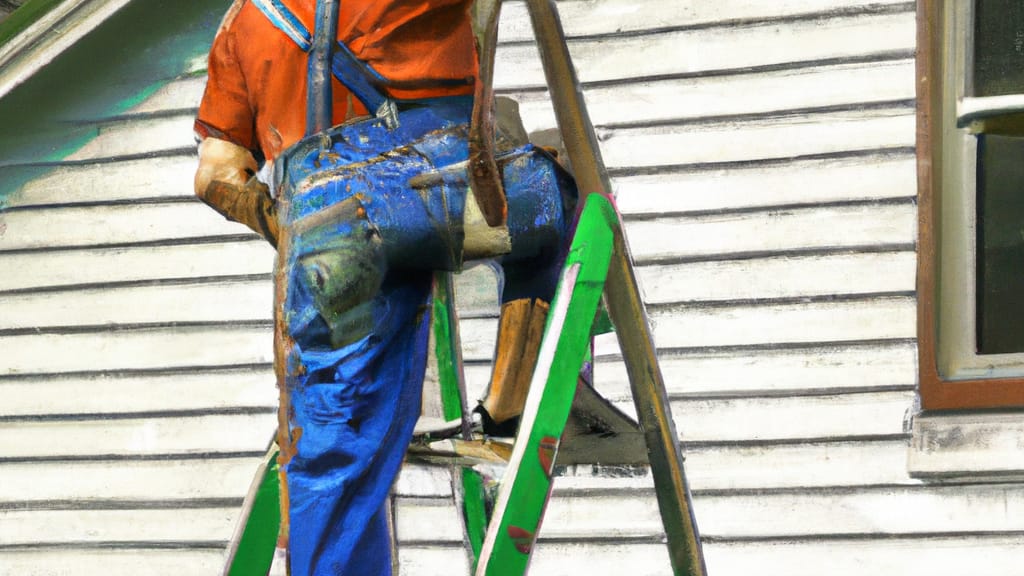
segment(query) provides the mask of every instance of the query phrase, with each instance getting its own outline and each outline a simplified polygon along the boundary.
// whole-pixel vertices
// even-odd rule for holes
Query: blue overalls
[[[285,476],[287,485],[290,569],[293,576],[382,576],[391,574],[390,536],[385,503],[418,420],[427,353],[432,271],[462,267],[462,215],[466,198],[465,173],[456,167],[467,158],[466,129],[472,108],[472,98],[456,97],[399,103],[401,124],[389,126],[382,118],[347,123],[303,139],[274,161],[282,233],[278,265],[278,362],[284,372],[282,418],[287,423]],[[508,204],[508,225],[514,251],[500,259],[504,272],[502,302],[525,297],[552,299],[577,194],[570,177],[547,155],[528,146],[499,156]],[[256,3],[274,7],[271,0]]]
[[[430,295],[432,270],[445,267],[451,253],[460,251],[458,234],[449,234],[461,220],[465,192],[440,180],[424,191],[407,187],[408,178],[445,164],[449,155],[465,157],[466,140],[455,138],[432,151],[435,142],[417,149],[400,171],[389,163],[371,161],[379,153],[371,143],[358,146],[364,161],[344,157],[339,142],[362,142],[343,125],[331,131],[335,145],[328,149],[306,139],[279,159],[279,167],[315,186],[282,186],[283,226],[300,232],[281,244],[286,284],[284,310],[289,344],[286,362],[287,419],[296,452],[285,467],[289,496],[291,574],[295,576],[337,574],[365,575],[390,574],[390,540],[383,505],[402,461],[419,414],[430,321]],[[506,188],[513,252],[500,260],[504,271],[502,302],[525,297],[552,299],[574,197],[538,197],[532,191],[552,189],[542,180],[568,176],[539,165],[536,170],[520,167],[519,178]],[[418,119],[433,127],[453,120],[467,122],[472,103],[467,98],[449,98],[418,107],[397,131],[414,130]],[[359,165],[337,181],[322,176],[332,172],[325,164],[331,156]],[[316,223],[317,215],[333,207],[344,219]],[[522,157],[504,165],[506,174],[513,170],[512,163],[537,161]],[[402,135],[390,130],[377,144]]]

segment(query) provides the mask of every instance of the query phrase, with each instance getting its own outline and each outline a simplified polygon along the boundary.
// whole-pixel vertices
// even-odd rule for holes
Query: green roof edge
[[[0,47],[2,47],[19,34],[48,13],[54,8],[68,0],[28,0],[0,23]]]

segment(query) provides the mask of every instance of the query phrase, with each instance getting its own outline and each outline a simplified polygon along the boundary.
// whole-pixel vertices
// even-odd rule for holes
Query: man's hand
[[[194,186],[196,195],[205,201],[205,194],[211,182],[219,181],[232,185],[243,187],[251,177],[255,175],[258,168],[257,164],[252,154],[248,149],[228,141],[209,137],[203,140],[199,146],[199,164],[195,177]]]
[[[279,233],[275,201],[270,195],[267,186],[255,178],[256,163],[251,153],[245,148],[232,143],[214,138],[206,138],[199,146],[199,164],[194,183],[196,196],[229,220],[244,224],[262,236],[276,248]]]

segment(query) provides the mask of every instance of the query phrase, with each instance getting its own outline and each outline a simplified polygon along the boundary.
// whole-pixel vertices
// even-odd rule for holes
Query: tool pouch
[[[279,204],[278,216],[283,239],[278,268],[288,275],[285,320],[293,339],[301,345],[303,333],[313,326],[329,330],[335,348],[362,336],[354,317],[375,292],[389,269],[460,270],[464,261],[464,222],[473,175],[469,172],[470,132],[480,133],[472,124],[474,101],[469,97],[451,97],[412,101],[393,101],[376,86],[387,82],[340,43],[334,42],[330,71],[375,115],[354,120],[308,136],[288,149],[275,161],[273,178]],[[507,205],[510,258],[528,257],[542,250],[558,249],[578,195],[572,178],[549,153],[493,126],[483,132],[494,134],[493,161],[499,173]],[[298,19],[281,13],[284,6],[271,0],[253,1],[275,24],[303,47],[311,46],[306,32],[294,30]]]

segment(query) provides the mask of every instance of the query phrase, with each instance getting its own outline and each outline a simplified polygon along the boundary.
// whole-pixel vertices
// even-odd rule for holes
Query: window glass
[[[976,0],[975,5],[974,22],[973,95],[980,97],[1024,93],[1024,3],[1020,0]]]
[[[977,350],[979,354],[998,354],[1024,351],[1024,137],[983,135],[979,137],[977,189]]]

